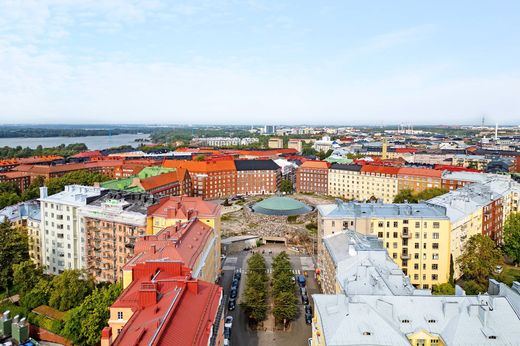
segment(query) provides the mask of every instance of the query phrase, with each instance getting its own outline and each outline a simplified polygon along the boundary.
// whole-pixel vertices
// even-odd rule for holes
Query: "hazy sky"
[[[434,124],[478,123],[484,114],[488,123],[520,124],[520,0],[395,1],[304,1],[216,1],[44,0],[0,0],[0,123],[291,123],[362,124],[387,124],[406,122]]]

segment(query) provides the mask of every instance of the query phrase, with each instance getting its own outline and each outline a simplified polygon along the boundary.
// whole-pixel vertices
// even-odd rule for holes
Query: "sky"
[[[0,0],[0,123],[46,123],[264,124],[386,125],[400,123],[425,124],[480,124],[483,116],[488,124],[520,125],[520,0],[426,1],[377,0],[371,1],[245,0],[241,1],[81,0]]]

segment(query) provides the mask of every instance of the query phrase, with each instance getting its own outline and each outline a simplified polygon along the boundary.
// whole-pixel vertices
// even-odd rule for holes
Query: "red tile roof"
[[[148,209],[148,216],[155,216],[174,219],[189,219],[196,216],[203,218],[206,217],[217,217],[221,211],[221,205],[207,201],[205,201],[200,197],[170,196],[161,198],[159,203],[151,206]]]
[[[404,167],[399,169],[399,171],[398,175],[417,176],[429,177],[436,178],[441,178],[442,172],[443,171],[426,168],[418,168]]]
[[[361,168],[361,172],[368,173],[375,173],[391,175],[397,175],[400,169],[399,167],[386,166],[368,165],[363,165]]]
[[[171,168],[186,168],[189,172],[194,173],[222,172],[223,171],[236,171],[235,165],[233,160],[220,160],[204,161],[172,160],[165,160],[162,167]]]
[[[187,274],[189,270],[177,262],[149,262],[139,264],[134,270],[134,280],[110,308],[132,308],[133,314],[115,340],[113,345],[208,345],[211,334],[211,328],[216,321],[216,317],[219,307],[222,302],[222,288],[214,284],[192,279]],[[105,336],[110,333],[103,332]]]
[[[187,170],[183,168],[179,168],[172,172],[165,173],[155,176],[143,179],[141,179],[140,183],[143,188],[147,191],[167,185],[176,182],[180,182],[184,180],[187,173]]]
[[[156,260],[164,260],[181,261],[187,268],[194,269],[195,264],[205,247],[209,238],[215,230],[197,219],[193,219],[185,223],[165,228],[155,235],[147,235],[137,239],[135,243],[134,252],[135,256],[125,264],[124,270],[128,270],[139,263]]]
[[[300,168],[304,168],[323,169],[328,169],[330,165],[331,164],[325,161],[315,161],[309,160],[304,162],[303,162]]]

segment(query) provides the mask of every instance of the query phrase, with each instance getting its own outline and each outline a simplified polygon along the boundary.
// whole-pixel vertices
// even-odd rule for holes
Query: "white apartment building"
[[[47,187],[40,187],[41,225],[41,254],[42,264],[48,274],[58,274],[67,269],[86,269],[85,248],[86,241],[84,225],[78,215],[78,211],[79,207],[86,205],[89,201],[101,195],[103,189],[89,186],[69,185],[62,192],[49,196],[48,194]]]

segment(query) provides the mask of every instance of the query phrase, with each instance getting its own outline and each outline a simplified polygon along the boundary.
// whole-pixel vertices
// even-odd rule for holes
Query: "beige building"
[[[343,164],[332,164],[329,170],[328,191],[328,195],[361,201],[374,200],[381,200],[387,203],[391,203],[398,192],[398,182],[397,175],[399,168],[393,167],[379,166]]]
[[[300,139],[289,139],[288,144],[288,148],[291,149],[295,149],[299,152],[302,152],[303,148],[303,141]]]
[[[349,229],[353,229],[365,235],[376,236],[381,239],[390,256],[410,278],[412,283],[419,288],[427,288],[447,282],[449,278],[450,264],[450,220],[446,215],[446,208],[425,203],[409,204],[350,203],[339,201],[335,204],[322,205],[318,206],[318,265],[321,270],[325,264],[319,260],[324,257],[323,237]]]
[[[271,137],[268,142],[268,147],[271,149],[279,149],[283,148],[283,138]]]

